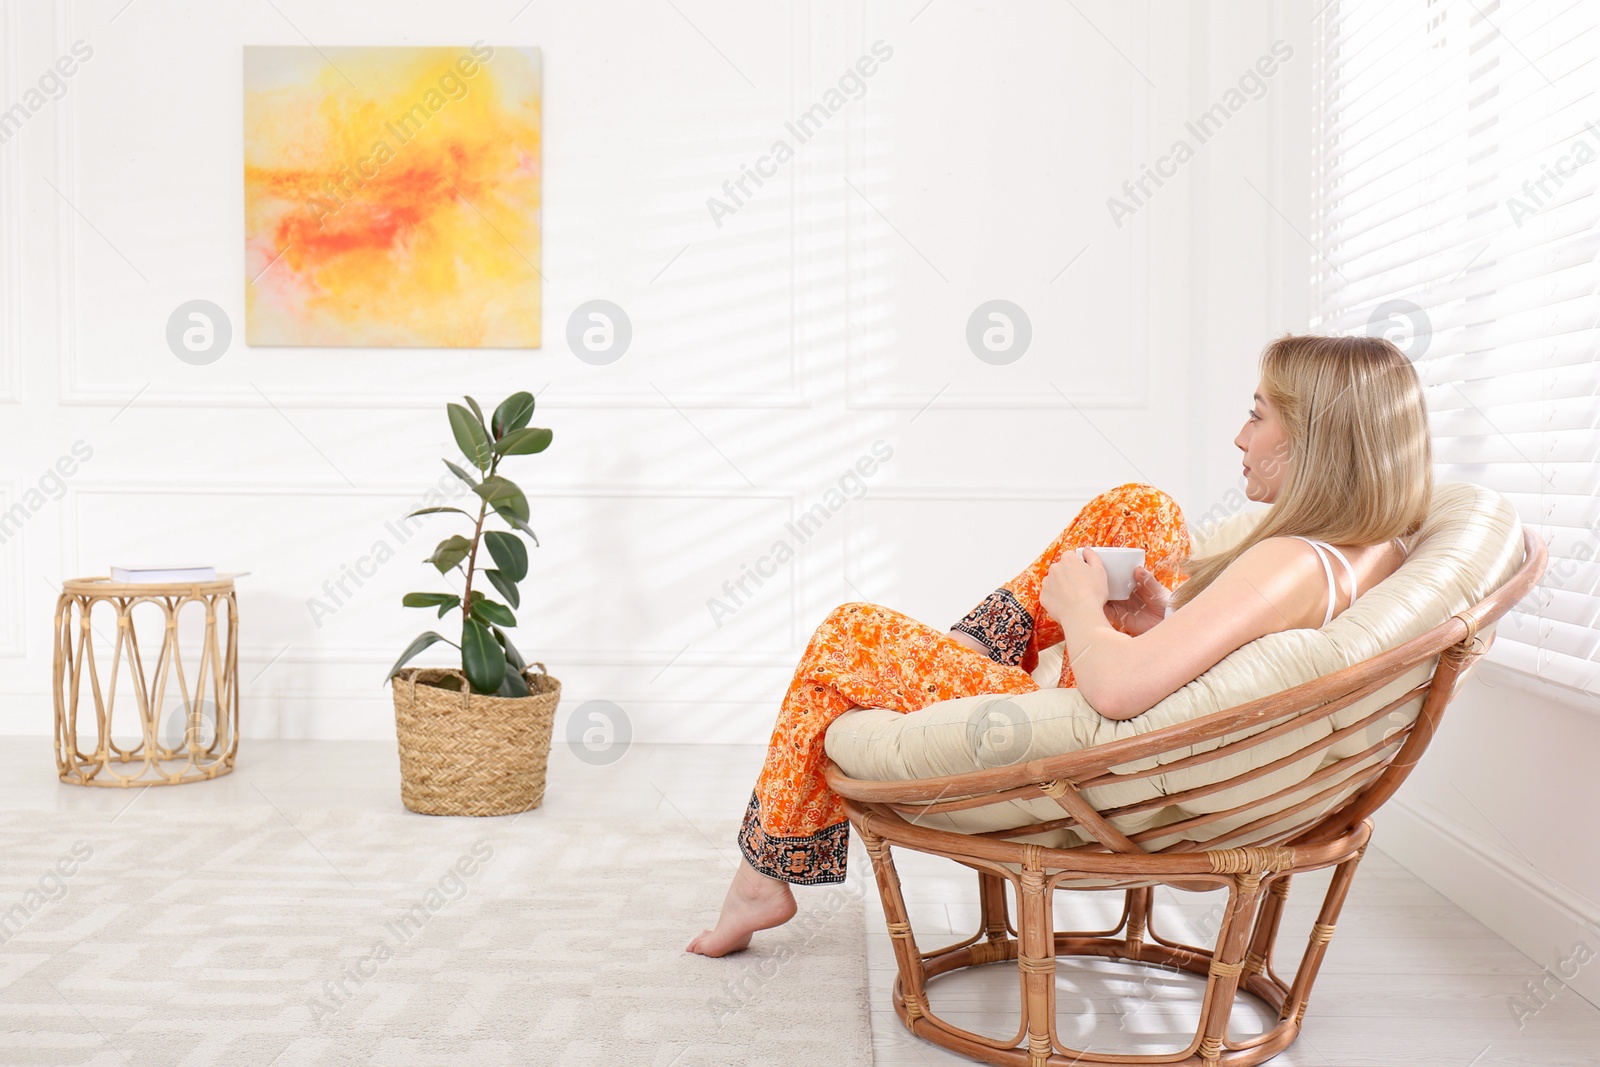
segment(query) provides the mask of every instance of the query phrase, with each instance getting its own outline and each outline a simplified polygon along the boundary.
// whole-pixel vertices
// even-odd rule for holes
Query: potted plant
[[[427,560],[443,575],[457,574],[461,591],[406,593],[403,606],[436,609],[438,617],[460,613],[459,643],[431,630],[414,639],[389,671],[395,705],[404,805],[423,814],[498,815],[529,810],[542,802],[553,719],[561,685],[537,662],[538,674],[531,670],[508,635],[521,605],[518,584],[527,577],[529,557],[523,534],[537,544],[524,491],[498,472],[503,459],[545,451],[552,439],[552,430],[528,427],[536,404],[532,393],[518,392],[504,400],[487,420],[475,399],[446,405],[453,437],[478,477],[448,459],[443,462],[478,498],[476,515],[457,507],[424,507],[410,515],[456,514],[472,526],[441,541]],[[460,669],[406,667],[416,655],[438,643],[450,644],[460,652]],[[485,529],[490,519],[500,520],[508,529]],[[485,580],[503,599],[495,600],[484,592]]]

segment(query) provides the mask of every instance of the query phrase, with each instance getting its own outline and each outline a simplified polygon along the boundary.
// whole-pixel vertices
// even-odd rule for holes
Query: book
[[[111,581],[122,583],[189,583],[212,582],[217,580],[217,573],[214,566],[111,566]]]

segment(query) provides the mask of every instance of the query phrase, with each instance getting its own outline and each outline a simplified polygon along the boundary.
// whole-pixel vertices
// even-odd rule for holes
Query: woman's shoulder
[[[1316,625],[1308,613],[1323,590],[1324,580],[1321,555],[1306,539],[1293,535],[1276,535],[1262,539],[1245,550],[1218,576],[1217,583],[1224,583],[1235,595],[1261,597],[1271,603],[1285,620],[1284,629]]]
[[[1248,548],[1223,573],[1239,568],[1241,573],[1254,579],[1264,575],[1280,576],[1292,580],[1291,584],[1296,585],[1309,574],[1320,578],[1322,555],[1313,545],[1327,543],[1296,535],[1275,535],[1261,540]]]
[[[1327,544],[1316,539],[1293,535],[1275,535],[1263,539],[1248,548],[1235,560],[1234,565],[1250,560],[1252,565],[1259,566],[1265,563],[1282,563],[1296,558],[1315,560],[1318,554],[1311,544]]]

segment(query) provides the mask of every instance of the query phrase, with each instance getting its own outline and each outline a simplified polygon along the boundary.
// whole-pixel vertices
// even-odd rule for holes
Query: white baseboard
[[[1545,969],[1545,976],[1529,982],[1524,1010],[1536,1010],[1540,1004],[1570,991],[1600,1007],[1600,905],[1547,877],[1518,854],[1484,838],[1425,803],[1396,796],[1374,818],[1373,844]]]

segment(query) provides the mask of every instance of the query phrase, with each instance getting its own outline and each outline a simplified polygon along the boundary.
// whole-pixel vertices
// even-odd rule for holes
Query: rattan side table
[[[106,578],[72,579],[63,584],[55,615],[53,680],[56,758],[61,781],[104,788],[177,784],[214,778],[232,771],[238,744],[237,608],[232,574],[223,574],[214,581],[197,583],[115,583]],[[147,603],[141,617],[158,611],[164,628],[153,661],[140,649],[134,611]],[[195,665],[186,669],[179,623],[202,613],[203,623]],[[93,705],[93,751],[82,751],[79,730],[80,706],[86,714]],[[114,737],[113,727],[137,726],[137,743]],[[134,712],[117,714],[119,696],[125,706],[131,696]],[[137,763],[132,773],[123,774],[114,767]]]

